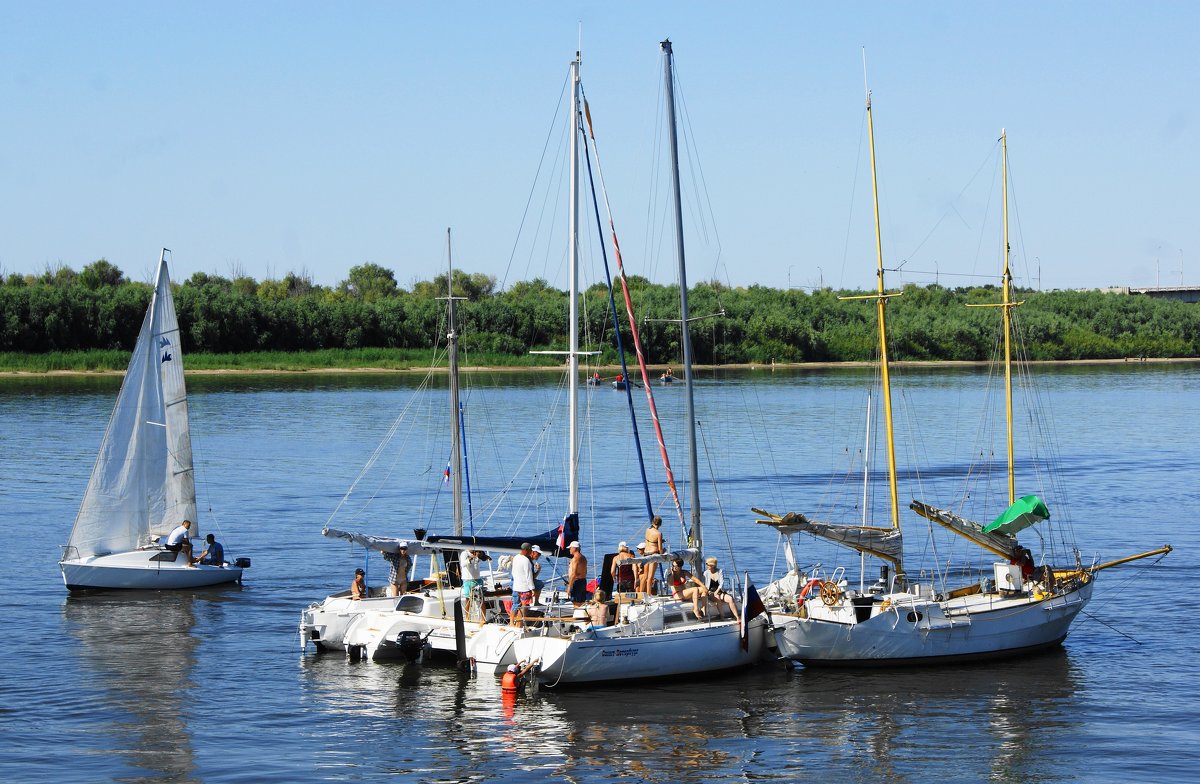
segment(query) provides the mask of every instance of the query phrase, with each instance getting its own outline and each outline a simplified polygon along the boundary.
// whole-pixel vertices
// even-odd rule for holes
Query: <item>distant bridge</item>
[[[1123,289],[1124,293],[1150,296],[1156,298],[1177,300],[1192,303],[1200,302],[1200,286],[1172,286],[1168,287],[1128,288]]]

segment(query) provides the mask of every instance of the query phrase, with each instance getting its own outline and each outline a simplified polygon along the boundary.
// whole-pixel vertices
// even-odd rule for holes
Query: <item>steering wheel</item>
[[[827,606],[831,607],[839,603],[842,596],[842,592],[838,584],[832,581],[826,581],[821,583],[819,592],[822,602]]]

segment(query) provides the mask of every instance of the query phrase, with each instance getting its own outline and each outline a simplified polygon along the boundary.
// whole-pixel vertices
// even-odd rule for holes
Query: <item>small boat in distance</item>
[[[190,537],[200,538],[186,394],[178,323],[163,249],[160,255],[155,287],[69,540],[59,564],[67,589],[188,589],[239,581],[250,559],[239,558],[231,564],[191,564],[188,556],[165,547],[165,537],[185,521],[191,521]]]
[[[672,369],[669,366],[660,377],[660,383],[664,385],[674,383],[676,379],[675,379]]]

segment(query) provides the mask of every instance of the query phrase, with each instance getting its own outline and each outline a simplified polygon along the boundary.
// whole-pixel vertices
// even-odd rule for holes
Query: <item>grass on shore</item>
[[[385,370],[427,369],[434,359],[432,350],[364,348],[346,350],[334,349],[300,352],[275,351],[211,354],[189,354],[184,358],[187,370],[294,371],[367,368]],[[0,372],[18,373],[85,372],[122,372],[127,367],[130,357],[128,352],[116,350],[91,350],[40,354],[0,352]],[[520,367],[553,366],[561,363],[557,357],[541,355],[516,356],[503,354],[459,355],[462,365],[497,367]]]

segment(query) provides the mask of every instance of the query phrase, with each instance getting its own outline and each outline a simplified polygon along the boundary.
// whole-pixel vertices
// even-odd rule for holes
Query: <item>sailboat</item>
[[[1022,303],[1012,300],[1009,263],[1006,137],[1002,135],[1004,196],[1004,260],[1002,302],[992,306],[1002,310],[1008,465],[1008,507],[991,524],[980,524],[953,512],[913,500],[909,507],[918,514],[955,532],[998,559],[988,571],[953,587],[910,581],[903,565],[903,542],[900,528],[888,366],[885,307],[890,294],[885,293],[879,225],[871,103],[868,92],[867,112],[875,203],[878,288],[876,295],[891,508],[891,526],[841,525],[811,521],[801,514],[776,515],[754,509],[785,538],[800,532],[824,538],[885,562],[878,583],[862,591],[848,590],[840,569],[832,577],[791,575],[763,591],[776,606],[774,634],[781,655],[808,665],[904,665],[1005,657],[1034,652],[1059,645],[1091,597],[1096,572],[1121,563],[1171,551],[1169,546],[1104,564],[1083,565],[1077,549],[1071,548],[1072,563],[1053,565],[1046,561],[1055,554],[1043,551],[1039,567],[1030,551],[1017,540],[1017,533],[1050,519],[1049,507],[1036,494],[1017,498],[1013,447],[1011,310]],[[1048,550],[1055,537],[1042,536],[1040,540]]]
[[[639,600],[618,604],[616,624],[597,628],[588,623],[547,625],[512,642],[516,660],[541,663],[535,668],[537,680],[544,686],[620,682],[723,671],[753,664],[760,659],[764,642],[765,619],[760,614],[743,624],[731,619],[718,620],[710,607],[708,617],[694,617],[691,602],[648,594]],[[632,561],[654,569],[658,563],[679,559],[692,563],[694,575],[701,571],[703,540],[701,526],[691,350],[676,133],[672,47],[670,41],[662,41],[672,169],[681,315],[680,319],[691,482],[691,546],[675,552],[636,558]],[[572,117],[579,117],[578,57],[573,65]],[[572,137],[572,151],[577,161],[577,137]]]
[[[186,519],[192,522],[189,536],[199,537],[199,530],[181,342],[166,260],[167,249],[162,250],[157,270],[154,290],[77,516],[59,564],[67,589],[187,589],[239,581],[248,558],[220,565],[190,564],[188,556],[165,548],[166,536]]]
[[[325,526],[323,536],[354,542],[373,552],[396,553],[403,546],[412,558],[430,557],[430,574],[427,579],[409,582],[410,590],[400,596],[370,595],[362,599],[353,599],[349,590],[338,592],[302,610],[299,628],[302,651],[312,642],[318,650],[343,650],[353,657],[377,661],[417,657],[425,647],[485,666],[511,663],[507,653],[512,640],[522,632],[508,627],[503,600],[511,594],[500,585],[508,576],[499,569],[484,570],[481,590],[477,596],[465,596],[459,580],[451,581],[447,575],[457,570],[459,556],[464,549],[485,551],[495,557],[516,554],[524,542],[539,545],[545,553],[562,553],[563,538],[572,539],[578,534],[568,519],[560,528],[532,537],[467,536],[464,532],[463,448],[460,433],[460,390],[458,342],[450,235],[447,229],[447,346],[451,450],[446,479],[452,480],[453,536],[437,536],[415,528],[413,539],[379,536]]]

